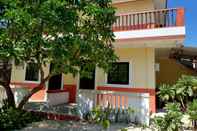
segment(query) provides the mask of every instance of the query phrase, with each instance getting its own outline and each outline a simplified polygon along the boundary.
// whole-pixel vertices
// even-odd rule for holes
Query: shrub
[[[93,109],[93,110],[89,112],[85,115],[85,119],[89,121],[90,122],[101,124],[104,129],[105,129],[109,128],[110,124],[109,118],[108,120],[111,111],[112,110],[108,107],[104,109],[103,109],[100,107],[96,107],[94,108]]]
[[[29,123],[35,122],[36,121],[40,121],[41,119],[41,118],[34,115],[29,112],[23,111],[25,110],[20,110],[16,108],[11,107],[6,103],[8,102],[4,102],[4,106],[0,109],[0,130],[6,131],[9,130],[19,129],[24,127],[25,126]]]
[[[159,116],[158,116],[153,119],[153,123],[156,128],[160,131],[179,131],[181,127],[182,123],[181,120],[183,115],[180,109],[180,104],[178,103],[168,103],[167,105],[166,103],[165,110],[166,108],[166,113],[163,117]]]
[[[175,101],[180,103],[183,110],[185,111],[186,109],[187,108],[185,103],[187,103],[189,102],[197,96],[197,77],[193,76],[188,76],[184,75],[179,78],[174,85],[168,85],[164,84],[159,86],[159,92],[158,90],[157,94],[161,100],[161,101],[165,101],[170,102]]]
[[[110,108],[110,105],[107,106],[109,107],[103,108],[98,106],[98,107],[93,108],[93,110],[92,110],[85,115],[85,119],[89,121],[89,122],[101,124],[100,125],[105,129],[109,128],[111,123],[116,122],[121,123],[119,122],[123,122],[127,123],[131,122],[131,115],[134,114],[135,110],[134,109],[130,107],[127,109],[114,109]]]
[[[193,126],[197,129],[197,99],[195,99],[194,101],[193,99],[193,103],[192,101],[189,105],[188,103],[187,113],[189,114],[190,118],[193,122]]]

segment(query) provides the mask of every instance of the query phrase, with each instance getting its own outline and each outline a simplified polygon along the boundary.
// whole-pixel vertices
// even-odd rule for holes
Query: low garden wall
[[[48,90],[47,93],[47,103],[51,106],[63,104],[68,103],[69,99],[69,92],[65,90]]]
[[[51,120],[60,120],[75,121],[79,121],[80,119],[80,117],[72,115],[62,114],[52,113],[48,112],[34,111],[28,111],[30,112],[38,116],[39,116],[44,119]]]

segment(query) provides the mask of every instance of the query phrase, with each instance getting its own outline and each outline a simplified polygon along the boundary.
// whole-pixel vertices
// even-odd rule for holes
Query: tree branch
[[[44,88],[46,81],[48,81],[51,77],[53,75],[49,74],[46,78],[43,79],[39,85],[35,87],[26,95],[25,95],[21,101],[18,106],[19,109],[22,109],[25,104],[33,94],[37,93],[39,91]]]

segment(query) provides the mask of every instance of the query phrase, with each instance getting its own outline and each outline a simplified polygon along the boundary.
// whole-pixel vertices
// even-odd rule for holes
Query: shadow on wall
[[[197,76],[197,72],[196,71],[186,67],[175,60],[173,59],[164,58],[162,59],[158,59],[157,58],[156,63],[159,63],[159,67],[160,67],[159,71],[156,72],[156,79],[157,85],[162,84],[173,84],[183,75],[190,75]]]

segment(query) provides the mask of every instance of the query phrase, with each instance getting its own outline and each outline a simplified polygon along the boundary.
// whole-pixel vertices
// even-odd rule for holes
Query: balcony
[[[112,28],[114,32],[115,36],[116,42],[115,46],[120,47],[133,47],[131,46],[138,47],[143,47],[145,46],[158,48],[163,47],[175,47],[183,44],[183,43],[185,36],[184,8],[174,8],[172,9],[166,9],[150,11],[136,13],[120,14],[117,15],[117,19]]]
[[[115,32],[120,31],[129,31],[133,30],[152,29],[158,28],[173,27],[177,27],[184,26],[184,9],[182,8],[176,8],[178,9],[172,8],[174,9],[166,9],[158,10],[143,12],[135,13],[121,14],[117,15],[117,19],[113,26],[113,29]]]

